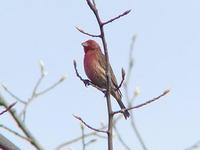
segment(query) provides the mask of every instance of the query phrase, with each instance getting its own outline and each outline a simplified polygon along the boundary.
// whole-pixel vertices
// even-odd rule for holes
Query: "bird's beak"
[[[87,42],[84,42],[80,44],[84,47],[87,47],[88,46]]]

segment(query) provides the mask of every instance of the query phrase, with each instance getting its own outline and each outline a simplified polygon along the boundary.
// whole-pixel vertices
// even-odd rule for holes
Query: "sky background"
[[[104,21],[113,17],[129,9],[133,9],[129,15],[106,26],[105,31],[109,51],[110,61],[117,78],[120,82],[120,73],[122,66],[126,71],[128,66],[129,48],[133,35],[137,35],[133,54],[134,60],[134,67],[129,85],[129,94],[132,95],[136,86],[140,88],[141,93],[136,99],[135,104],[139,104],[157,96],[167,89],[171,89],[171,93],[158,101],[142,108],[134,110],[134,117],[139,130],[147,146],[148,150],[184,150],[200,140],[200,122],[199,118],[200,112],[200,97],[199,92],[200,78],[200,22],[199,18],[200,10],[200,4],[199,0],[153,0],[149,1],[141,0],[95,0],[100,14]],[[106,123],[107,119],[106,104],[102,93],[91,87],[85,88],[83,84],[76,76],[73,67],[73,59],[77,61],[79,73],[84,77],[83,60],[84,52],[80,43],[91,38],[78,32],[75,28],[77,26],[91,33],[99,33],[98,27],[94,16],[84,0],[69,1],[63,0],[8,0],[4,1],[0,1],[0,82],[7,86],[10,90],[23,100],[27,100],[31,95],[34,86],[40,76],[39,59],[43,60],[48,73],[38,90],[44,89],[57,81],[65,74],[67,79],[52,91],[36,99],[30,106],[27,113],[26,124],[33,134],[47,150],[53,150],[57,145],[81,135],[80,123],[71,114],[79,115],[89,124],[95,127],[100,127],[101,122]],[[123,137],[132,149],[142,150],[128,120],[119,120],[118,126]],[[0,133],[5,136],[17,145],[23,150],[34,149],[34,148],[21,139],[16,137],[0,128]],[[10,118],[9,114],[4,114],[0,119],[0,123],[20,132],[13,120]],[[87,150],[100,150],[108,148],[106,139],[99,139],[96,143],[88,146]],[[11,97],[0,87],[0,91],[10,104],[16,100]],[[114,150],[121,150],[124,148],[115,137],[114,144]],[[69,146],[75,150],[81,150],[81,142]],[[19,113],[22,108],[22,104],[18,103],[15,107]],[[113,100],[113,106],[114,110],[119,110],[118,106]],[[91,132],[87,128],[85,132]],[[68,150],[68,146],[62,150]],[[96,40],[101,44],[99,39],[94,39]]]

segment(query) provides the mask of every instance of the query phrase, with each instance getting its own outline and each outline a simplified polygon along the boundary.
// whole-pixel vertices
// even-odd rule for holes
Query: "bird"
[[[81,45],[83,46],[84,52],[84,69],[87,76],[91,81],[94,84],[103,89],[106,89],[107,85],[106,70],[106,60],[105,56],[102,52],[100,47],[98,43],[94,40],[89,39],[89,40],[82,42]],[[121,92],[118,88],[118,84],[116,78],[112,69],[111,65],[109,64],[110,71],[111,75],[111,94],[116,100],[122,110],[124,110],[123,113],[124,116],[126,120],[130,115],[128,111],[122,101],[122,96]]]

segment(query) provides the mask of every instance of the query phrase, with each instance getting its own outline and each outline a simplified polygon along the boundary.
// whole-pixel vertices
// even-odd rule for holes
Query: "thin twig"
[[[17,125],[27,137],[28,138],[31,140],[29,141],[31,145],[32,144],[37,150],[43,150],[43,149],[42,147],[36,139],[31,133],[25,125],[17,115],[16,116],[15,110],[10,109],[9,112],[16,123]],[[10,107],[9,106],[6,101],[0,93],[0,103],[6,108]]]
[[[26,137],[11,129],[1,124],[0,123],[0,128],[4,129],[18,137],[20,137],[20,138],[25,140],[29,142],[31,142],[31,139],[30,139]]]
[[[134,117],[132,117],[131,120],[131,124],[133,128],[133,130],[134,130],[137,137],[143,149],[143,150],[147,150],[147,148],[146,144],[145,144],[143,139],[138,130],[136,126],[136,124],[134,120]],[[133,114],[133,112],[131,111],[132,116]]]
[[[63,148],[64,147],[79,141],[82,139],[82,136],[78,136],[80,137],[77,137],[69,141],[65,142],[64,142],[56,147],[55,150],[59,150]],[[86,138],[92,136],[96,136],[101,138],[105,138],[107,137],[98,134],[98,132],[92,130],[91,132],[84,135],[85,137]],[[122,117],[123,116],[119,116],[114,119],[113,124],[116,124],[118,120],[119,121]],[[106,128],[103,124],[101,128],[98,129],[100,130],[104,130]]]
[[[133,103],[137,95],[136,96],[134,92],[134,94],[131,98],[129,97],[128,90],[128,86],[130,79],[131,74],[132,72],[134,61],[134,59],[132,55],[133,52],[136,39],[137,36],[135,34],[132,38],[132,40],[130,46],[129,57],[128,61],[129,59],[128,65],[129,63],[127,72],[126,81],[124,83],[124,88],[126,100],[128,104],[128,108],[133,106]],[[143,139],[137,128],[134,118],[134,116],[133,111],[130,111],[131,115],[130,119],[131,125],[136,136],[143,149],[143,150],[147,150],[147,148],[146,144],[145,144]]]
[[[134,57],[133,59],[132,54],[133,52],[136,39],[137,36],[135,34],[132,38],[132,40],[130,46],[129,57],[129,61],[128,65],[129,63],[127,74],[126,81],[124,85],[125,92],[125,96],[128,104],[128,107],[132,107],[133,105],[134,100],[137,95],[134,94],[131,98],[129,98],[128,91],[128,86],[129,82],[133,67],[134,61]],[[131,115],[130,119],[131,125],[135,134],[136,134],[136,136],[143,149],[143,150],[147,150],[146,144],[145,144],[143,139],[138,130],[136,126],[136,124],[134,120],[134,115],[132,111],[130,111]]]
[[[85,137],[84,128],[84,127],[81,123],[80,127],[81,125],[81,129],[82,139],[82,150],[85,150],[86,148]]]
[[[97,89],[105,94],[105,89],[103,89],[94,84],[89,80],[87,79],[83,79],[78,72],[77,65],[76,61],[74,59],[73,63],[76,74],[79,79],[83,82],[86,87],[90,85]]]
[[[131,11],[132,10],[128,10],[118,16],[115,17],[107,21],[102,23],[104,25],[105,25],[114,21],[120,18],[121,17],[122,17],[130,13]]]
[[[125,79],[125,72],[123,68],[122,68],[121,72],[122,76],[122,79],[120,83],[116,89],[117,92],[121,87]]]
[[[78,27],[76,27],[77,30],[82,33],[89,36],[94,37],[100,37],[100,35],[96,35],[88,33]]]
[[[55,148],[55,150],[59,150],[63,148],[64,147],[79,141],[82,139],[82,135],[69,141],[63,143],[59,145]],[[98,136],[97,132],[95,131],[93,131],[89,133],[84,135],[85,138],[89,137],[93,135]]]
[[[186,149],[184,150],[199,150],[200,148],[200,141],[198,141],[198,142]]]
[[[45,76],[42,72],[41,75],[37,82],[36,83],[33,89],[32,94],[30,98],[28,98],[28,100],[24,106],[24,107],[20,113],[19,112],[19,117],[22,117],[22,121],[25,122],[26,114],[27,109],[29,105],[30,105],[33,100],[34,102],[34,98],[35,100],[37,90]],[[44,69],[41,69],[41,73],[42,71]]]
[[[93,143],[97,141],[97,139],[93,139],[88,142],[84,144],[87,146],[88,146]]]
[[[130,110],[139,108],[149,104],[155,101],[156,101],[170,92],[170,90],[165,90],[162,94],[154,98],[143,103],[136,106],[131,107],[126,109],[113,112],[113,114],[122,113],[126,110]]]
[[[56,87],[62,82],[65,80],[65,77],[61,77],[60,80],[59,80],[53,84],[51,86],[40,92],[36,93],[36,97],[40,96],[41,95],[45,94],[50,91],[54,89]]]
[[[121,136],[118,129],[117,128],[115,124],[113,127],[119,140],[124,147],[128,150],[132,150],[131,149],[125,142]]]
[[[1,85],[6,92],[12,97],[18,101],[24,104],[26,104],[26,102],[25,101],[21,99],[9,90],[5,85],[1,84]]]
[[[0,112],[0,116],[1,115],[9,111],[17,102],[15,102],[13,103],[7,107],[4,111]]]
[[[103,133],[107,133],[108,132],[100,129],[94,128],[89,125],[84,121],[83,120],[81,117],[74,115],[73,116],[80,121],[87,127],[94,131]]]
[[[24,107],[19,114],[20,117],[22,117],[22,120],[25,121],[26,116],[26,112],[29,105],[38,97],[44,94],[45,94],[50,91],[56,87],[65,80],[65,76],[62,77],[56,82],[47,88],[40,92],[37,92],[37,91],[45,76],[44,69],[43,65],[41,68],[41,75],[37,82],[36,83],[33,89],[32,95],[31,96],[25,104]]]
[[[43,75],[45,74],[41,74],[40,78],[38,80],[35,85],[33,89],[32,96],[33,97],[35,97],[36,93],[38,88],[45,76]]]

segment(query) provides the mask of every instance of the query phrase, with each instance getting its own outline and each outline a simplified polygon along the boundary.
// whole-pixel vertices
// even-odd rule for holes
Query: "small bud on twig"
[[[39,63],[42,76],[46,76],[48,73],[45,69],[44,65],[45,67],[43,60],[39,60]]]
[[[63,75],[60,79],[59,81],[62,82],[67,78],[66,75]]]
[[[141,92],[139,87],[136,87],[134,91],[134,95],[135,97],[140,95]]]

